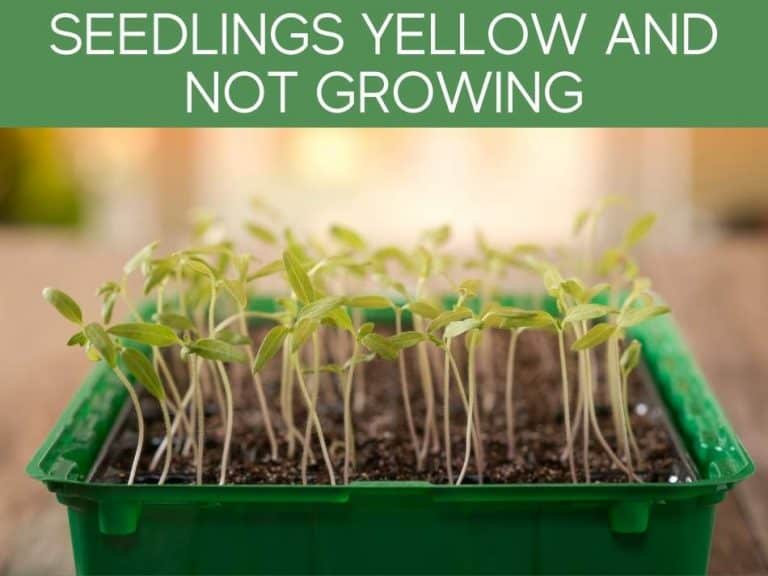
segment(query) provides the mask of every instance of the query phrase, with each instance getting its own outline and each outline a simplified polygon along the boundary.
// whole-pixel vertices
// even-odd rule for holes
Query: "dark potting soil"
[[[523,332],[519,338],[515,366],[514,402],[515,412],[515,453],[511,459],[507,453],[504,384],[509,333],[495,331],[490,337],[487,350],[478,350],[478,396],[485,469],[481,480],[473,455],[464,483],[563,483],[571,481],[567,462],[561,458],[565,444],[560,375],[555,336],[536,332]],[[376,360],[359,369],[354,385],[356,460],[349,481],[418,480],[447,484],[443,435],[442,358],[437,354],[430,357],[436,397],[436,420],[439,445],[431,444],[423,468],[419,470],[406,422],[397,363]],[[297,441],[294,455],[290,458],[279,408],[279,361],[273,360],[262,377],[279,446],[279,460],[270,460],[270,449],[252,380],[245,366],[230,367],[235,404],[232,446],[226,482],[236,484],[301,484],[301,446]],[[686,482],[694,477],[692,465],[681,449],[648,374],[641,366],[629,381],[629,412],[641,459],[634,463],[636,475],[644,482]],[[136,443],[136,420],[132,410],[126,410],[94,471],[94,482],[126,483]],[[318,411],[338,482],[342,477],[344,453],[343,416],[339,377],[326,373],[321,376]],[[224,432],[217,395],[211,382],[207,383],[204,461],[204,483],[218,483]],[[151,458],[164,437],[164,428],[158,404],[146,394],[141,395],[146,424],[146,439],[135,483],[157,483],[161,466],[149,472]],[[465,448],[466,416],[455,381],[451,381],[451,446],[454,479],[462,466]],[[592,482],[628,482],[627,475],[614,464],[590,430],[589,463]],[[418,436],[422,440],[426,413],[415,349],[406,352],[409,389]],[[168,484],[194,483],[195,465],[191,451],[183,452],[183,440],[177,432]],[[596,400],[599,425],[610,446],[616,451],[616,440],[600,369],[602,358],[594,359],[598,369]],[[316,437],[313,433],[308,474],[308,484],[330,483]],[[297,388],[294,392],[295,424],[303,436],[306,419],[305,405]],[[575,411],[576,360],[569,354],[571,413]],[[578,434],[575,459],[579,482],[583,481],[582,436]],[[184,372],[179,358],[168,358],[184,395]],[[455,343],[455,354],[464,373],[466,356],[463,344]],[[325,346],[322,363],[331,362],[330,346]],[[265,330],[255,329],[254,338],[259,342]]]

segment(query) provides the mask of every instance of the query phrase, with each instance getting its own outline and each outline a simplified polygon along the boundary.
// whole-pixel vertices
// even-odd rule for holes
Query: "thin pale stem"
[[[619,342],[616,337],[612,337],[609,341],[608,357],[613,367],[614,374],[610,385],[615,387],[616,405],[611,407],[615,411],[616,421],[614,425],[617,426],[616,432],[618,448],[617,452],[623,452],[627,468],[631,471],[633,471],[631,452],[629,437],[629,423],[626,410],[626,397],[624,393],[624,388],[621,377],[621,372],[619,348]]]
[[[569,389],[567,364],[566,360],[564,339],[562,330],[558,330],[558,343],[561,373],[562,393],[564,419],[566,435],[566,445],[568,448],[568,461],[572,482],[577,483],[578,481],[576,473],[573,451],[569,449],[572,445],[572,433],[570,419],[570,412]]]
[[[196,480],[198,485],[202,485],[203,481],[203,462],[205,422],[204,407],[202,387],[199,376],[201,359],[195,358],[192,361],[192,368],[194,371],[192,375],[192,384],[195,388],[195,404],[197,415],[197,449],[196,472]]]
[[[309,415],[314,423],[315,429],[320,445],[322,454],[330,479],[331,485],[336,485],[335,475],[328,451],[325,439],[320,421],[305,384],[301,366],[297,354],[293,353],[293,362],[299,387],[306,404]]]
[[[226,403],[225,424],[225,433],[220,472],[219,485],[224,485],[226,481],[230,450],[233,427],[234,413],[232,391],[230,381],[223,362],[217,360],[216,364],[224,390]]]
[[[166,441],[165,459],[164,464],[158,483],[161,485],[165,483],[167,476],[169,472],[172,458],[173,438],[174,433],[171,425],[166,400],[160,400],[159,402],[163,418],[166,433],[165,437]]]
[[[423,461],[420,454],[418,437],[416,431],[411,406],[405,359],[405,353],[404,351],[398,355],[398,368],[405,413],[408,429],[416,459],[417,469],[422,471],[423,465]],[[398,307],[395,311],[396,334],[402,333],[402,312]]]
[[[468,382],[469,386],[468,393],[468,399],[467,420],[465,440],[465,454],[463,464],[455,485],[459,485],[462,483],[467,471],[471,454],[472,448],[471,438],[473,425],[473,418],[475,411],[476,384],[475,363],[476,343],[472,343],[468,348]]]
[[[437,431],[435,412],[434,384],[433,382],[427,347],[427,343],[423,342],[416,345],[418,364],[422,386],[425,397],[426,411],[424,421],[424,436],[422,440],[422,445],[420,449],[420,456],[423,462],[429,450],[431,440],[433,450],[439,450],[439,437]],[[422,323],[420,318],[415,318],[414,323],[416,330],[422,330]]]
[[[353,434],[353,427],[351,409],[351,405],[352,387],[354,379],[355,364],[354,359],[357,355],[358,351],[358,344],[356,338],[353,346],[352,361],[347,373],[347,377],[344,386],[344,405],[343,409],[344,421],[344,433],[345,437],[344,444],[345,452],[343,476],[343,480],[345,485],[349,483],[349,475],[353,449],[352,445],[354,441]]]
[[[485,467],[483,447],[477,422],[473,421],[472,439],[479,479],[481,483]],[[465,412],[469,413],[469,405],[466,391],[462,376],[454,357],[451,352],[450,360],[454,377],[455,378]]]
[[[448,483],[453,485],[453,479],[450,426],[450,364],[449,351],[451,340],[447,338],[445,342],[446,350],[444,353],[443,376],[443,415],[444,437],[444,444],[446,468]]]
[[[128,393],[136,413],[138,435],[137,440],[137,444],[129,476],[128,485],[132,485],[134,482],[144,442],[144,421],[143,414],[139,400],[135,390],[128,379],[119,367],[112,368],[116,374]]]
[[[586,433],[589,428],[585,422],[590,422],[598,442],[614,464],[626,474],[630,480],[639,481],[632,471],[619,459],[610,447],[601,432],[597,419],[592,393],[591,385],[593,376],[590,356],[587,354],[585,359],[586,389],[587,396],[584,407],[588,407],[588,413],[584,417],[589,419],[585,421],[584,431]]]
[[[636,459],[639,464],[642,464],[642,457],[632,428],[629,414],[628,391],[627,375],[622,373],[622,383],[623,393],[625,400],[624,408],[626,421],[631,424],[628,427],[629,437],[630,444]]]
[[[179,407],[177,406],[171,426],[172,436],[175,435],[177,429],[181,422],[182,412],[186,418],[186,410],[194,397],[194,387],[190,385]],[[167,438],[164,438],[156,450],[153,456],[149,467],[150,471],[154,471],[159,463],[161,457],[165,452],[165,448],[167,444]],[[196,455],[197,445],[194,441],[190,443],[194,452]],[[194,429],[192,429],[189,438],[194,439]]]
[[[519,330],[515,329],[510,331],[510,338],[507,356],[505,387],[506,430],[507,434],[507,457],[510,459],[514,458],[516,446],[515,445],[515,431],[513,394],[514,380],[515,354],[519,334]]]
[[[277,441],[272,424],[269,409],[263,387],[260,374],[257,372],[253,372],[252,379],[256,393],[259,407],[269,441],[271,450],[271,458],[274,462],[279,458]],[[242,335],[248,336],[248,330],[246,320],[246,311],[242,310],[238,316],[240,323],[240,330]],[[254,355],[251,346],[246,347],[249,361],[248,365],[252,367],[254,360]]]
[[[285,341],[282,352],[282,366],[281,389],[281,408],[283,420],[285,424],[288,443],[288,456],[291,460],[295,456],[296,444],[296,436],[301,434],[295,429],[293,414],[293,372],[290,367],[290,351],[292,344],[290,335],[288,335]]]
[[[319,388],[319,373],[320,359],[319,340],[316,330],[312,335],[313,363],[313,378],[310,385],[310,392],[311,408],[308,412],[307,420],[304,433],[303,448],[301,462],[301,476],[303,485],[307,485],[307,473],[308,457],[311,439],[312,421],[311,413],[316,410]]]

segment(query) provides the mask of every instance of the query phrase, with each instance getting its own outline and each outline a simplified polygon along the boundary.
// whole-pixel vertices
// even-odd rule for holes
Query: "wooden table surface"
[[[26,576],[71,574],[73,570],[64,510],[42,486],[26,478],[22,470],[90,366],[85,358],[62,345],[72,330],[63,322],[59,322],[40,298],[41,288],[52,283],[72,293],[85,304],[86,315],[97,315],[98,307],[94,294],[97,285],[117,273],[124,256],[67,236],[0,230],[0,461],[0,573]],[[644,264],[669,304],[728,416],[756,462],[757,474],[742,484],[719,507],[710,566],[711,574],[768,575],[768,343],[763,332],[768,325],[768,237],[730,240],[691,250],[662,254]]]

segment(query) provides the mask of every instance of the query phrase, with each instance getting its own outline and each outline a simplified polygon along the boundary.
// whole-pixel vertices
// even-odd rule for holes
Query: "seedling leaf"
[[[288,327],[279,325],[272,328],[265,336],[261,343],[254,360],[252,368],[253,372],[260,372],[269,361],[276,355],[281,348],[285,339],[289,332]]]
[[[344,299],[340,297],[324,297],[314,301],[301,308],[297,316],[297,322],[308,320],[320,320],[336,308],[342,305]]]
[[[328,312],[323,319],[324,323],[329,323],[342,330],[350,332],[354,332],[354,326],[351,317],[345,308],[341,307],[337,307]]]
[[[97,351],[102,359],[112,368],[116,367],[117,357],[117,353],[113,341],[101,325],[96,323],[90,323],[84,327],[84,333],[92,347]]]
[[[351,229],[340,225],[333,225],[330,229],[330,233],[333,238],[342,244],[355,251],[362,251],[366,249],[367,245],[364,239],[358,233]]]
[[[82,312],[80,306],[68,295],[62,291],[54,288],[47,287],[43,291],[43,297],[64,317],[71,322],[78,324],[82,324]]]
[[[400,350],[403,350],[414,346],[431,338],[428,335],[421,332],[413,331],[406,331],[389,337],[389,341]]]
[[[481,320],[474,318],[468,318],[468,319],[451,322],[445,327],[444,336],[447,339],[454,338],[472,330],[481,328],[483,324]]]
[[[215,339],[223,341],[236,346],[240,346],[249,345],[251,341],[249,337],[231,330],[224,329],[215,332]]]
[[[579,304],[569,310],[564,319],[564,323],[571,323],[597,319],[616,311],[614,308],[607,306],[595,304]]]
[[[189,351],[199,356],[210,360],[226,362],[243,363],[247,362],[247,355],[242,349],[231,344],[225,341],[211,338],[205,338],[195,341],[188,345]]]
[[[265,244],[272,245],[276,244],[278,240],[277,236],[271,231],[265,227],[252,222],[246,222],[244,226],[247,232],[253,237]]]
[[[620,362],[622,371],[625,377],[633,371],[639,364],[641,357],[642,346],[640,342],[634,339],[627,347],[622,354]]]
[[[593,348],[605,342],[616,332],[618,328],[616,325],[605,323],[601,323],[594,326],[583,336],[576,341],[572,346],[572,350],[577,351]]]
[[[293,353],[300,349],[307,340],[318,327],[319,323],[316,319],[308,318],[296,324],[293,330],[293,335],[291,340],[292,350]]]
[[[371,295],[366,295],[364,296],[359,296],[349,297],[345,300],[345,304],[353,308],[374,309],[379,309],[392,308],[393,304],[391,300],[383,296]]]
[[[140,268],[144,269],[147,265],[159,243],[156,241],[145,246],[132,256],[126,263],[123,268],[123,272],[127,275],[131,274],[136,270]]]
[[[433,333],[440,330],[452,322],[463,320],[473,316],[472,310],[463,306],[442,313],[433,319],[429,325],[428,332]]]
[[[428,319],[433,320],[441,314],[441,310],[427,301],[421,300],[417,300],[408,304],[408,309],[414,314]]]
[[[86,345],[88,341],[85,335],[82,331],[79,331],[73,335],[67,342],[67,346],[79,346],[81,347]]]
[[[651,305],[632,309],[625,311],[620,317],[619,322],[622,327],[630,327],[646,321],[654,317],[666,314],[670,312],[669,306]]]
[[[245,285],[241,282],[236,280],[224,280],[223,285],[227,291],[232,297],[240,308],[243,309],[247,306],[248,299]]]
[[[143,354],[136,349],[128,348],[121,353],[122,360],[128,372],[132,374],[136,381],[143,385],[148,392],[159,401],[165,400],[165,392],[160,379],[155,369],[149,359]]]
[[[399,348],[387,338],[379,334],[373,333],[369,333],[361,339],[361,344],[369,350],[379,356],[387,360],[396,360],[399,354]]]
[[[657,217],[655,213],[648,213],[637,219],[630,227],[625,234],[623,243],[626,249],[631,248],[641,241],[645,237],[655,224]]]
[[[273,275],[286,269],[282,260],[275,260],[259,268],[255,272],[248,276],[248,281],[252,281],[261,278]]]
[[[181,343],[175,332],[167,326],[161,324],[141,323],[124,323],[114,325],[108,328],[107,332],[112,335],[117,337],[124,338],[152,346],[163,347]]]
[[[311,280],[298,259],[290,249],[283,252],[283,261],[289,283],[298,300],[306,304],[312,302],[315,298],[315,290]]]
[[[153,318],[158,323],[177,331],[188,331],[192,332],[197,330],[194,324],[189,318],[182,315],[174,313],[167,313],[155,314]]]

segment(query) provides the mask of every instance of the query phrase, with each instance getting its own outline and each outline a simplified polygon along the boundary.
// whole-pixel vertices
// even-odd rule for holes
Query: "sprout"
[[[113,338],[118,337],[155,347],[179,344],[180,341],[172,331],[162,325],[130,323],[116,325],[108,329],[96,322],[84,324],[80,306],[68,294],[53,288],[45,288],[42,295],[65,318],[78,326],[79,331],[69,342],[74,345],[83,346],[92,358],[103,360],[116,376],[128,393],[137,416],[137,443],[128,480],[129,485],[134,483],[144,442],[144,417],[138,397],[130,381],[117,362],[121,359],[125,367],[160,404],[166,431],[167,446],[165,463],[159,481],[159,485],[165,482],[171,464],[171,428],[164,388],[153,365],[144,355],[132,348],[126,348]]]
[[[558,360],[564,434],[562,459],[573,482],[579,481],[575,451],[580,441],[584,481],[592,480],[591,439],[631,481],[639,480],[635,470],[641,456],[629,417],[628,380],[641,358],[640,343],[626,340],[629,328],[669,312],[652,291],[650,281],[643,277],[631,252],[653,226],[656,216],[647,213],[634,221],[618,243],[595,258],[592,252],[597,222],[614,199],[578,216],[573,232],[584,237],[583,253],[579,259],[580,277],[564,275],[562,258],[550,262],[541,248],[526,243],[506,249],[491,246],[480,231],[477,236],[477,254],[461,265],[446,248],[452,233],[447,225],[423,232],[415,249],[373,245],[359,232],[343,225],[332,225],[324,241],[301,239],[288,228],[280,234],[273,230],[274,216],[260,205],[244,226],[251,238],[274,253],[263,261],[239,251],[213,218],[204,214],[195,224],[192,247],[158,256],[156,242],[144,247],[126,263],[118,279],[105,282],[97,292],[101,301],[101,322],[86,322],[79,304],[59,290],[45,289],[44,298],[77,329],[66,344],[83,348],[92,359],[103,361],[126,389],[137,419],[137,441],[128,481],[134,484],[144,442],[145,424],[135,382],[159,403],[165,432],[149,462],[150,472],[162,465],[158,483],[165,483],[175,460],[194,462],[196,484],[203,484],[208,419],[204,406],[213,402],[222,431],[218,484],[227,483],[239,397],[234,394],[231,365],[249,365],[260,432],[273,462],[296,462],[303,484],[308,484],[315,437],[332,486],[337,482],[332,443],[343,444],[343,467],[337,469],[345,485],[353,479],[357,465],[356,414],[379,410],[366,395],[365,365],[376,358],[395,363],[405,425],[416,469],[423,472],[431,453],[444,457],[445,478],[449,484],[464,484],[473,458],[481,484],[487,475],[482,429],[503,419],[507,460],[515,459],[517,445],[515,413],[516,359],[521,334],[539,331],[556,335],[556,347],[547,347],[553,374]],[[501,284],[513,267],[537,274],[557,309],[507,307],[500,299]],[[273,312],[249,309],[249,294],[260,280],[269,278],[281,284]],[[461,401],[464,445],[460,468],[453,457],[451,396],[457,392]],[[154,315],[142,317],[126,290],[130,274],[142,275],[144,295],[154,299]],[[492,338],[505,337],[509,337],[504,358],[503,405],[495,406],[499,390],[493,374]],[[616,440],[609,445],[597,419],[597,380],[606,390]],[[326,438],[320,419],[327,402],[339,402],[344,438]],[[263,374],[273,360],[280,365],[277,402],[267,395]],[[410,391],[407,350],[411,348],[421,388]],[[376,326],[367,311],[392,311],[392,325]],[[266,325],[256,347],[249,332],[250,319]],[[122,322],[112,321],[117,303],[126,305],[129,316]],[[596,349],[604,350],[603,378],[597,379]],[[577,366],[575,383],[569,382],[568,362],[575,355]],[[454,284],[450,277],[470,272],[479,276]],[[466,348],[466,364],[457,361],[457,347],[462,341]],[[295,412],[306,406],[306,421],[298,425]],[[446,300],[441,285],[451,286],[452,300]],[[146,346],[146,356],[129,342]],[[325,388],[323,374],[334,375]]]

